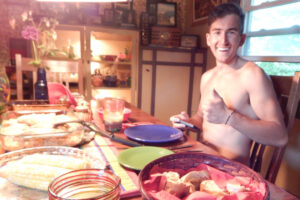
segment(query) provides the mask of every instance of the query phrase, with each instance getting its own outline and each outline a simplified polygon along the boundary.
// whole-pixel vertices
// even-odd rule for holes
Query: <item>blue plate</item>
[[[183,135],[182,131],[178,129],[163,125],[137,125],[139,126],[130,127],[126,129],[125,128],[124,134],[129,138],[140,142],[149,143],[164,143],[174,141],[180,139]]]

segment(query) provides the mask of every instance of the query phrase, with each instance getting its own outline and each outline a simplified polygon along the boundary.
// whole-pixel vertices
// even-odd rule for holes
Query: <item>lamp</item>
[[[37,0],[35,1],[44,2],[75,2],[90,3],[99,3],[114,2],[127,2],[130,0]]]

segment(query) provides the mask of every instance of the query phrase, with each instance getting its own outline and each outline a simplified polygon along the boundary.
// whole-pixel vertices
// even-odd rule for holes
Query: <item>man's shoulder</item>
[[[204,72],[202,76],[205,78],[205,77],[209,77],[213,75],[215,73],[216,69],[216,67],[214,67]]]
[[[269,75],[267,75],[263,69],[254,63],[252,62],[246,62],[244,66],[242,71],[240,75],[240,79],[243,84],[248,87],[252,87],[256,89],[257,89],[257,87],[269,85],[268,83],[270,78],[269,79]],[[250,80],[252,81],[249,81]],[[249,84],[250,83],[252,84]]]
[[[253,62],[249,61],[245,63],[243,67],[243,70],[241,71],[243,75],[247,76],[248,78],[253,77],[262,76],[266,76],[266,74],[263,69]]]

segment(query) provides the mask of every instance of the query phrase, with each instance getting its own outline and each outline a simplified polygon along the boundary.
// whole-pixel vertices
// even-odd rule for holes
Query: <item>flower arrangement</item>
[[[55,28],[58,23],[58,21],[53,18],[48,18],[44,17],[40,20],[39,24],[36,24],[33,19],[31,10],[22,14],[22,19],[25,23],[25,27],[21,33],[23,38],[27,40],[31,40],[32,44],[33,52],[33,60],[28,64],[32,64],[34,66],[39,67],[43,67],[48,68],[47,66],[43,66],[41,58],[47,56],[54,56],[56,47],[55,46],[55,41],[57,37],[56,33]]]

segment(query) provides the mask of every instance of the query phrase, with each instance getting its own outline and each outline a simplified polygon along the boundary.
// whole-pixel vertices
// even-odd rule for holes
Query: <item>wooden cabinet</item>
[[[202,74],[206,69],[206,59],[207,49],[191,49],[152,47],[144,46],[140,48],[139,65],[139,83],[140,83],[138,91],[138,107],[165,122],[169,123],[169,117],[182,111],[186,111],[190,114],[196,112],[197,110],[200,98],[200,79]]]
[[[85,95],[88,99],[110,97],[116,97],[124,99],[132,104],[137,105],[137,75],[138,63],[139,41],[139,33],[137,30],[113,28],[109,27],[101,27],[60,25],[57,29],[58,37],[57,46],[66,49],[66,46],[72,47],[75,55],[83,59],[83,66]],[[98,82],[96,86],[92,80],[96,74],[101,72],[103,82]],[[113,76],[118,80],[112,84],[106,84],[105,79],[106,76]]]
[[[96,75],[97,71],[100,72],[103,78],[103,82],[101,86],[97,86],[90,84],[87,85],[87,89],[93,98],[115,97],[123,99],[135,105],[137,104],[137,75],[139,40],[139,32],[136,30],[119,29],[115,28],[93,27],[86,27],[86,35],[87,47],[86,56],[90,65],[88,69],[87,76],[91,79]]]
[[[56,28],[57,37],[55,41],[55,45],[54,47],[58,50],[54,58],[50,57],[46,59],[52,59],[54,63],[58,66],[65,64],[72,66],[72,63],[80,62],[79,65],[82,69],[78,69],[82,74],[73,73],[69,73],[67,79],[69,80],[65,83],[70,86],[69,87],[72,92],[80,92],[81,94],[82,89],[78,88],[83,86],[83,94],[87,96],[87,91],[85,90],[86,86],[85,81],[86,83],[86,78],[85,73],[86,75],[85,64],[86,60],[84,54],[85,49],[84,42],[84,34],[85,34],[83,26],[67,25],[58,25]],[[48,79],[48,81],[52,81],[54,79]],[[54,62],[56,60],[61,62]]]

